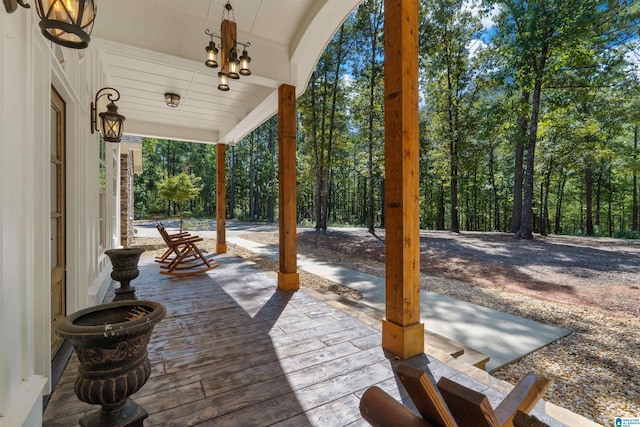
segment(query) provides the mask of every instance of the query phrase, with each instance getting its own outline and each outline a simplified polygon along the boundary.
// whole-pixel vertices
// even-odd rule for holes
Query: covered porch
[[[220,267],[205,274],[188,278],[172,278],[159,274],[159,266],[149,257],[141,259],[141,274],[133,283],[139,298],[161,302],[167,308],[167,317],[156,326],[149,347],[152,372],[147,384],[132,397],[148,411],[150,426],[200,425],[261,425],[322,426],[369,425],[361,418],[358,407],[360,398],[368,387],[376,385],[410,407],[414,407],[393,372],[398,363],[429,368],[437,380],[443,375],[487,395],[495,407],[512,386],[489,376],[486,372],[461,363],[451,366],[429,355],[423,354],[401,361],[380,347],[381,335],[380,321],[366,315],[355,306],[350,307],[313,291],[303,288],[297,292],[277,290],[277,276],[231,254],[222,254],[215,257]],[[43,417],[45,427],[76,425],[78,419],[98,408],[79,401],[72,390],[78,364],[77,359],[73,356],[52,396]],[[552,426],[563,425],[543,414],[545,403],[540,403],[534,414]],[[113,284],[106,299],[111,299]]]
[[[381,323],[327,304],[300,287],[296,261],[296,97],[302,93],[323,47],[348,14],[359,4],[359,0],[238,1],[238,39],[252,42],[252,76],[234,83],[229,92],[216,92],[216,74],[204,67],[204,47],[209,40],[203,30],[217,30],[223,0],[178,2],[148,1],[105,1],[100,4],[91,46],[79,53],[45,41],[39,33],[37,17],[26,10],[1,17],[3,70],[0,74],[2,131],[0,135],[3,204],[0,214],[2,249],[0,306],[3,328],[0,334],[3,368],[0,374],[0,425],[38,425],[42,418],[42,395],[52,393],[53,326],[58,317],[100,302],[107,291],[110,266],[104,250],[119,246],[119,180],[122,145],[109,145],[106,153],[90,123],[91,103],[105,86],[120,90],[119,110],[126,116],[125,133],[217,144],[218,156],[217,239],[220,267],[203,276],[179,280],[158,275],[158,267],[148,259],[137,282],[138,296],[164,304],[168,316],[156,327],[149,351],[154,370],[149,381],[134,398],[149,411],[153,425],[361,425],[357,401],[367,387],[377,385],[410,405],[392,373],[397,359],[418,366],[428,365],[434,374],[471,384],[498,403],[501,393],[424,354],[424,326],[420,321],[419,278],[417,0],[385,0],[387,59],[395,65],[385,72],[386,126],[385,132],[387,236],[388,247],[385,320]],[[280,269],[274,276],[225,253],[225,150],[278,111],[279,117]],[[72,426],[91,408],[77,399],[73,393],[74,358],[54,391],[44,414],[44,425]],[[63,291],[53,295],[50,289],[57,260],[64,275]],[[183,102],[174,109],[164,104],[166,93],[179,93]],[[50,189],[52,169],[60,191]],[[51,244],[52,236],[63,236],[58,246]],[[51,102],[56,95],[60,100],[59,112]],[[52,310],[52,300],[59,304],[59,313]],[[65,156],[53,157],[52,147]]]

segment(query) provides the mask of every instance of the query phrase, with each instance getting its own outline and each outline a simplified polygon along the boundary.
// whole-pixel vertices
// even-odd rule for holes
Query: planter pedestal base
[[[148,416],[148,412],[131,399],[127,398],[124,406],[112,411],[105,410],[105,408],[100,409],[82,418],[79,422],[81,427],[143,427],[144,421]]]
[[[111,274],[111,278],[116,281],[120,282],[120,287],[115,290],[115,296],[112,302],[132,300],[137,300],[135,293],[135,287],[130,286],[130,282],[139,275],[138,262],[141,255],[145,250],[141,248],[121,248],[117,249],[111,249],[104,252],[110,258],[113,268]]]
[[[122,284],[119,288],[115,289],[115,294],[114,298],[112,302],[132,300],[136,300],[138,299],[135,293],[135,287],[128,285],[123,286]]]

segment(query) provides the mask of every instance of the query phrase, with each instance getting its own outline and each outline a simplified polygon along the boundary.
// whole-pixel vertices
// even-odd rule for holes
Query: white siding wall
[[[110,264],[98,247],[98,136],[89,132],[89,105],[98,89],[106,85],[98,56],[89,49],[81,52],[56,46],[44,39],[39,32],[35,9],[20,9],[9,15],[0,7],[0,426],[40,426],[42,417],[42,395],[51,391],[47,381],[51,369],[50,338],[50,178],[49,174],[50,118],[50,93],[52,84],[66,102],[67,184],[67,313],[101,302],[109,283]],[[107,236],[118,236],[118,186],[107,185]],[[108,180],[118,176],[119,161],[114,171],[109,156],[106,163]],[[108,153],[119,155],[119,146],[107,144]],[[115,238],[110,238],[111,247],[117,244]]]

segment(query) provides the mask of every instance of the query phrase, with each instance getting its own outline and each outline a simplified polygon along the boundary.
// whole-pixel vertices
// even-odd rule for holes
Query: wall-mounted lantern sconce
[[[18,4],[24,8],[30,8],[30,5],[23,2],[23,0],[3,0],[4,5],[7,12],[10,13],[14,12],[17,8]]]
[[[95,101],[91,103],[91,131],[92,135],[98,129],[97,122],[97,115],[100,119],[100,129],[104,140],[110,142],[120,142],[123,131],[123,124],[125,117],[117,113],[118,108],[114,102],[120,99],[120,93],[115,89],[110,87],[106,87],[99,90],[95,97]],[[107,111],[97,114],[97,106],[98,100],[103,96],[107,96],[107,98],[110,102],[107,106]],[[115,92],[115,98],[113,93],[107,91]]]
[[[69,48],[82,49],[88,47],[96,13],[96,7],[95,0],[35,0],[36,8],[38,14],[41,20],[40,27],[43,35],[48,39],[55,43]]]
[[[166,105],[170,107],[174,107],[174,108],[179,106],[180,99],[180,95],[173,93],[164,93]]]

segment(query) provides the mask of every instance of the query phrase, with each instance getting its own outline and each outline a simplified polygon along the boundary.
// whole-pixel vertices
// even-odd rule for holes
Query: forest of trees
[[[634,0],[584,0],[496,1],[420,0],[420,192],[421,227],[426,229],[504,231],[529,239],[534,232],[639,238],[638,183],[638,134],[640,123],[640,4]],[[383,0],[365,0],[336,33],[316,66],[305,93],[298,100],[298,222],[324,231],[330,224],[347,224],[367,227],[371,231],[384,227],[384,101]],[[273,221],[277,216],[277,120],[274,116],[227,151],[227,197],[229,218],[254,221]],[[184,171],[201,178],[202,192],[188,205],[193,215],[213,216],[215,212],[215,146],[173,141],[145,139],[143,143],[143,173],[135,179],[136,214],[175,214],[175,209],[157,196],[156,182]]]

